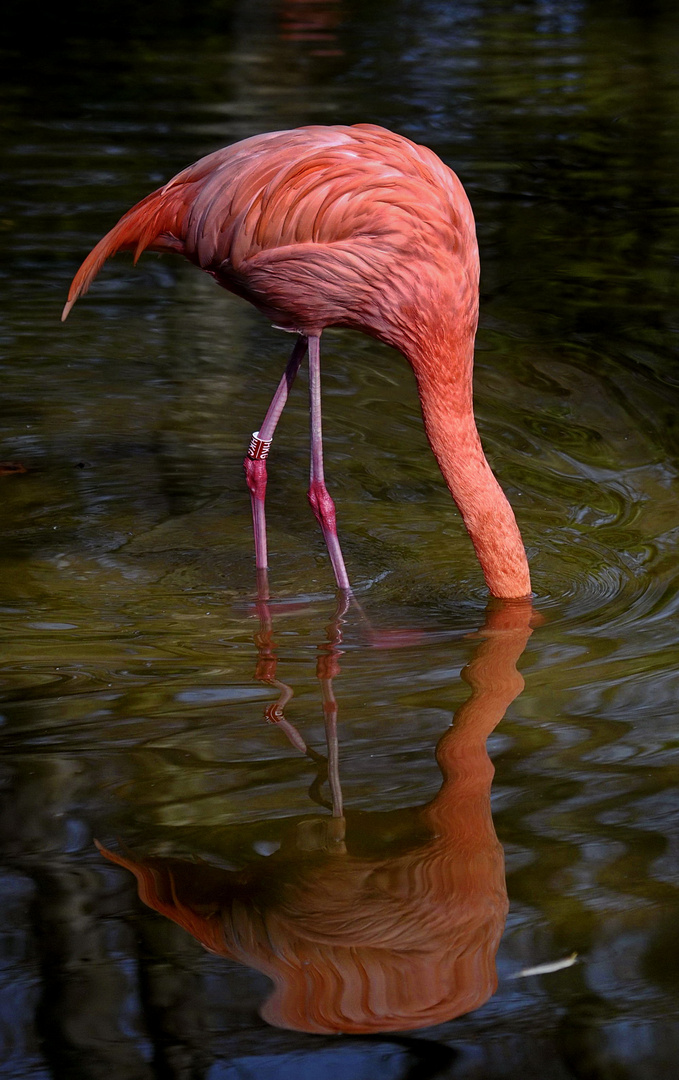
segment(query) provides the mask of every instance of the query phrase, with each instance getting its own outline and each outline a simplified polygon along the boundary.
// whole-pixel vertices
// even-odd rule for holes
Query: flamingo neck
[[[437,461],[472,541],[489,589],[493,596],[508,599],[527,597],[532,591],[525,549],[512,508],[488,464],[479,437],[474,417],[472,396],[473,332],[462,334],[458,333],[433,335],[409,357],[417,379],[426,433]]]

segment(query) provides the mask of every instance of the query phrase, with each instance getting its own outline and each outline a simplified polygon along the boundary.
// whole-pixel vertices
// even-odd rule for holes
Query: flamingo
[[[429,149],[374,124],[311,126],[257,135],[203,157],[130,209],[89,254],[73,279],[61,320],[88,288],[105,260],[120,250],[133,250],[135,263],[144,250],[180,253],[214,278],[224,288],[251,302],[277,327],[297,335],[292,354],[260,428],[253,435],[244,464],[252,505],[257,570],[265,573],[268,562],[265,524],[266,456],[292,384],[307,351],[309,356],[311,447],[309,501],[323,533],[339,589],[349,590],[350,584],[338,538],[335,507],[326,487],[323,462],[319,339],[326,326],[356,328],[401,351],[415,374],[427,438],[471,539],[491,595],[507,599],[527,597],[531,591],[528,562],[514,513],[485,457],[474,418],[472,392],[473,357],[479,298],[479,264],[473,212],[459,178]]]

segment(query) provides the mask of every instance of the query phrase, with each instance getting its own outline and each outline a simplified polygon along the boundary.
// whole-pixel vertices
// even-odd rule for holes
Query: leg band
[[[265,460],[268,455],[272,440],[264,440],[259,438],[259,430],[253,433],[249,446],[247,456],[252,460]]]

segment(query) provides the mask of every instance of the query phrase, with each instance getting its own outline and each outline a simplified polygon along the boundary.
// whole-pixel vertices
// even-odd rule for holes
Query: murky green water
[[[678,1075],[677,803],[678,413],[679,21],[671,6],[591,3],[288,3],[83,8],[38,29],[15,12],[2,68],[2,328],[0,457],[28,470],[0,477],[0,625],[2,629],[2,913],[0,1032],[3,1077],[407,1077],[660,1077]],[[413,378],[404,360],[369,339],[337,330],[324,335],[326,467],[359,604],[338,616],[329,562],[306,503],[307,411],[304,385],[292,395],[270,458],[269,515],[272,603],[257,610],[243,456],[286,360],[290,340],[186,263],[149,256],[112,262],[64,327],[58,321],[69,281],[83,255],[128,206],[187,163],[218,146],[272,127],[368,120],[384,124],[431,146],[460,173],[476,209],[482,261],[482,309],[476,368],[477,417],[488,455],[516,510],[529,551],[542,626],[487,610],[479,567],[424,439]],[[371,1037],[298,1034],[300,1001],[349,1031],[348,1012],[416,1018],[396,1036],[376,1019]],[[219,924],[221,956],[207,953],[186,931],[140,903],[132,876],[95,849],[94,839],[148,868],[159,905],[206,941]],[[323,704],[338,700],[338,752],[347,835],[333,833]],[[307,981],[276,1014],[265,972],[285,985]],[[578,953],[577,963],[543,975],[509,976]],[[338,991],[351,956],[361,992]],[[285,688],[287,725],[265,722]],[[451,957],[446,993],[432,988]],[[387,988],[412,983],[396,1007]]]

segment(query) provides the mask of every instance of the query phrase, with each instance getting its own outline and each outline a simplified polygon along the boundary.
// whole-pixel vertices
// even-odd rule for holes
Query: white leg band
[[[252,436],[247,455],[251,460],[265,460],[268,455],[272,440],[264,440],[259,438],[259,432],[255,431]]]

